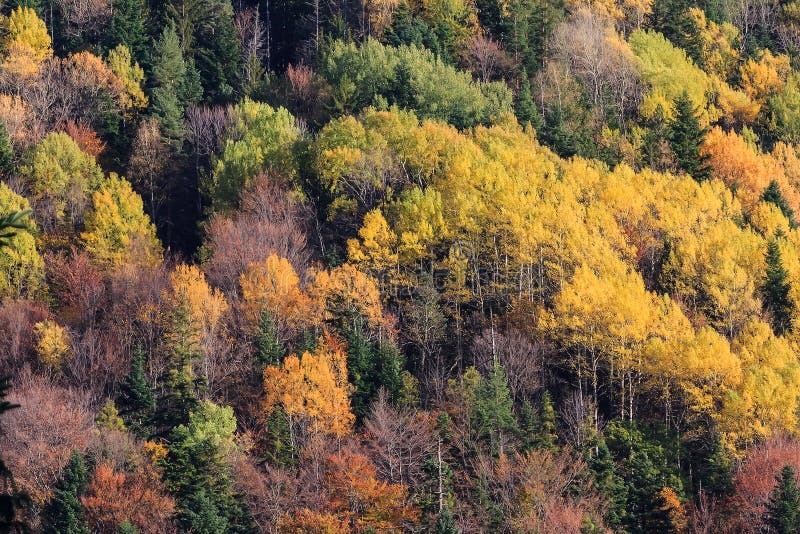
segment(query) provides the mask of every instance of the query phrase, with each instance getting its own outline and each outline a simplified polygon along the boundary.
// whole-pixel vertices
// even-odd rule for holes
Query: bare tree
[[[581,81],[593,105],[605,111],[615,113],[621,126],[628,114],[637,109],[643,90],[634,56],[622,39],[616,35],[615,31],[608,21],[587,8],[581,8],[573,17],[556,28],[550,42],[552,57],[565,66],[575,77]]]
[[[263,75],[265,71],[262,65],[265,61],[269,64],[269,48],[266,40],[267,30],[260,16],[258,7],[245,9],[236,14],[235,22],[241,45],[242,79],[251,84],[257,82]]]
[[[423,464],[436,448],[436,441],[433,422],[426,413],[397,409],[390,405],[385,391],[381,390],[365,423],[366,437],[367,441],[366,446],[371,458],[378,468],[381,478],[393,483],[408,485],[413,487],[424,479]]]
[[[306,246],[306,236],[304,228],[305,215],[303,206],[291,198],[285,188],[274,179],[262,175],[255,178],[251,184],[242,194],[241,209],[232,215],[214,215],[209,223],[205,245],[210,255],[204,269],[210,281],[230,294],[237,293],[239,276],[252,263],[263,261],[268,255],[275,254],[287,258],[298,272],[304,272],[309,258]]]
[[[64,31],[69,38],[79,38],[99,35],[112,16],[112,0],[56,0],[55,3],[59,9],[65,22]]]
[[[0,436],[0,453],[13,473],[18,487],[30,496],[33,506],[33,517],[49,499],[52,488],[73,451],[83,451],[88,447],[92,439],[93,420],[86,397],[80,393],[55,385],[48,379],[24,373],[18,376],[8,400],[21,406],[3,416],[3,432]]]
[[[128,167],[128,175],[132,182],[143,195],[148,204],[149,214],[152,220],[158,221],[160,212],[168,197],[168,183],[166,173],[171,152],[161,133],[157,118],[147,118],[140,124],[133,145]]]
[[[514,66],[512,60],[498,43],[483,33],[480,33],[465,41],[460,56],[462,65],[475,74],[484,82],[500,77],[509,72]]]
[[[523,334],[517,330],[511,329],[503,333],[486,329],[473,341],[472,352],[475,359],[475,366],[484,374],[489,373],[493,366],[495,359],[502,367],[507,377],[509,388],[516,402],[528,401],[538,391],[542,384],[542,372],[545,360],[551,348],[543,343],[532,342]]]

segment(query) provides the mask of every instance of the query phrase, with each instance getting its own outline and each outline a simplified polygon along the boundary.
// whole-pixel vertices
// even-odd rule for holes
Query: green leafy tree
[[[772,531],[778,534],[791,534],[800,532],[800,490],[797,485],[796,475],[792,466],[786,465],[776,479],[776,485],[769,497],[768,501],[765,506],[766,510],[766,523],[771,527]]]
[[[171,444],[166,460],[164,477],[178,502],[178,521],[183,530],[200,533],[242,533],[255,531],[249,513],[233,489],[228,459],[236,447],[234,436],[237,424],[232,408],[217,405],[210,401],[204,401],[197,404],[189,415],[187,423],[177,426],[171,434]]]
[[[57,485],[53,496],[43,514],[42,521],[42,532],[46,534],[89,534],[89,530],[84,517],[83,509],[80,498],[86,488],[88,475],[83,458],[78,452],[74,451],[62,473],[61,478]]]
[[[137,534],[137,528],[127,520],[126,520],[120,524],[117,530],[117,534]]]
[[[123,419],[120,416],[116,406],[112,400],[108,400],[102,408],[96,420],[97,427],[102,429],[120,431],[125,431],[126,429]]]
[[[788,273],[783,265],[779,241],[781,236],[776,235],[769,242],[767,247],[765,280],[762,287],[763,303],[764,308],[772,317],[773,328],[777,334],[783,334],[791,328],[791,320],[793,305],[789,297],[790,287],[788,279]]]
[[[700,151],[706,135],[706,128],[701,125],[697,112],[687,92],[685,91],[674,101],[675,111],[675,117],[671,123],[669,141],[679,167],[683,171],[693,177],[696,181],[701,182],[709,177],[709,170],[707,163],[708,156]]]

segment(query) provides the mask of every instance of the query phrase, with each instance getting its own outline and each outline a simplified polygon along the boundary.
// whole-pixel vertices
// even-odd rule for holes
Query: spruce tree
[[[787,464],[776,478],[776,485],[769,497],[766,507],[766,523],[771,527],[772,531],[778,534],[787,534],[800,532],[800,491],[798,487],[794,470],[791,466]]]
[[[791,318],[793,306],[789,297],[790,285],[788,279],[788,273],[783,265],[779,243],[780,235],[778,234],[769,241],[765,260],[766,264],[765,280],[762,289],[764,310],[771,315],[774,332],[780,335],[788,331],[791,327]]]
[[[109,50],[120,44],[126,45],[132,56],[140,65],[149,65],[147,56],[148,46],[148,38],[145,25],[145,4],[143,0],[114,0],[113,5],[113,14],[106,32],[106,45]]]
[[[125,519],[119,526],[117,530],[117,534],[137,534],[137,530],[135,526],[129,521]]]
[[[155,398],[151,386],[147,381],[144,369],[145,361],[145,354],[142,345],[138,344],[134,346],[130,372],[123,382],[119,399],[119,404],[121,408],[121,414],[132,430],[139,434],[146,434],[146,429],[155,409]]]
[[[12,174],[15,168],[14,153],[10,138],[4,125],[0,123],[0,177],[8,178]]]
[[[164,29],[154,48],[154,57],[152,73],[151,108],[153,116],[157,118],[163,135],[174,141],[181,139],[183,132],[184,101],[187,70],[178,36],[174,24],[168,24]]]
[[[708,156],[702,153],[701,149],[707,132],[705,128],[701,126],[697,113],[687,92],[685,90],[675,101],[675,115],[670,128],[670,145],[677,161],[679,168],[700,183],[709,177],[709,169],[707,165]]]
[[[42,522],[42,532],[46,534],[90,534],[85,521],[80,497],[85,490],[88,476],[85,464],[81,455],[76,450],[71,456],[67,465],[64,469],[51,500],[43,513]]]
[[[499,364],[495,363],[492,370],[487,377],[483,378],[477,388],[474,413],[479,434],[488,440],[491,452],[496,455],[503,452],[504,443],[509,436],[516,431],[516,422],[513,412],[513,402],[511,398],[505,373]]]
[[[265,308],[260,315],[258,329],[255,340],[257,362],[262,366],[278,366],[282,362],[286,352],[284,345],[280,342],[278,329],[276,323],[271,317],[269,311]]]
[[[545,390],[541,402],[541,406],[538,419],[537,438],[538,446],[542,448],[551,448],[555,447],[558,438],[556,434],[556,415],[554,406],[549,391]]]
[[[530,82],[527,72],[524,67],[520,75],[521,79],[519,91],[515,100],[514,106],[516,115],[518,120],[521,125],[531,124],[535,128],[541,128],[542,122],[541,116],[532,97]]]
[[[166,341],[170,354],[170,365],[162,378],[163,386],[163,393],[158,399],[155,417],[156,431],[162,435],[179,425],[187,422],[190,412],[197,407],[200,394],[204,389],[206,384],[205,377],[194,375],[193,362],[200,357],[197,330],[193,322],[188,303],[182,300],[177,305],[171,316],[169,330],[166,335]]]
[[[764,191],[761,196],[761,200],[772,204],[779,208],[782,213],[788,220],[791,228],[796,228],[797,225],[794,219],[794,212],[783,195],[779,185],[776,180],[772,180],[769,185]]]

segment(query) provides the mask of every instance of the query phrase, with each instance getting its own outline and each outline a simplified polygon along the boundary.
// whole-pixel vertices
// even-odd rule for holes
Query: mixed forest
[[[0,531],[56,534],[247,533],[797,533],[800,524],[800,2],[777,0],[317,0],[3,0],[0,17]]]

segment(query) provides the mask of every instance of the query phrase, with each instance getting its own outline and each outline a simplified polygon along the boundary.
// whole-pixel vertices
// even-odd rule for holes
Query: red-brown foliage
[[[68,120],[65,127],[65,131],[76,143],[80,147],[82,151],[96,158],[106,149],[106,143],[102,141],[91,127],[82,122],[76,122],[72,120]]]
[[[211,282],[230,294],[236,293],[240,274],[252,263],[260,262],[272,254],[287,258],[298,272],[304,272],[308,259],[301,206],[291,198],[286,189],[269,177],[263,175],[254,179],[251,186],[242,194],[240,211],[231,216],[215,215],[209,224],[205,246],[210,256],[205,266],[206,275]]]
[[[784,466],[791,465],[796,472],[800,472],[800,444],[796,440],[785,437],[772,437],[749,454],[735,478],[735,493],[725,505],[730,515],[729,520],[722,531],[740,533],[763,532],[764,505],[776,484],[776,477]]]
[[[49,498],[52,488],[73,451],[84,451],[92,439],[93,420],[84,395],[56,385],[47,379],[24,374],[18,377],[8,397],[9,402],[17,403],[21,406],[3,415],[3,433],[0,437],[0,455],[4,458],[20,489],[28,493],[35,508],[42,506]]]

